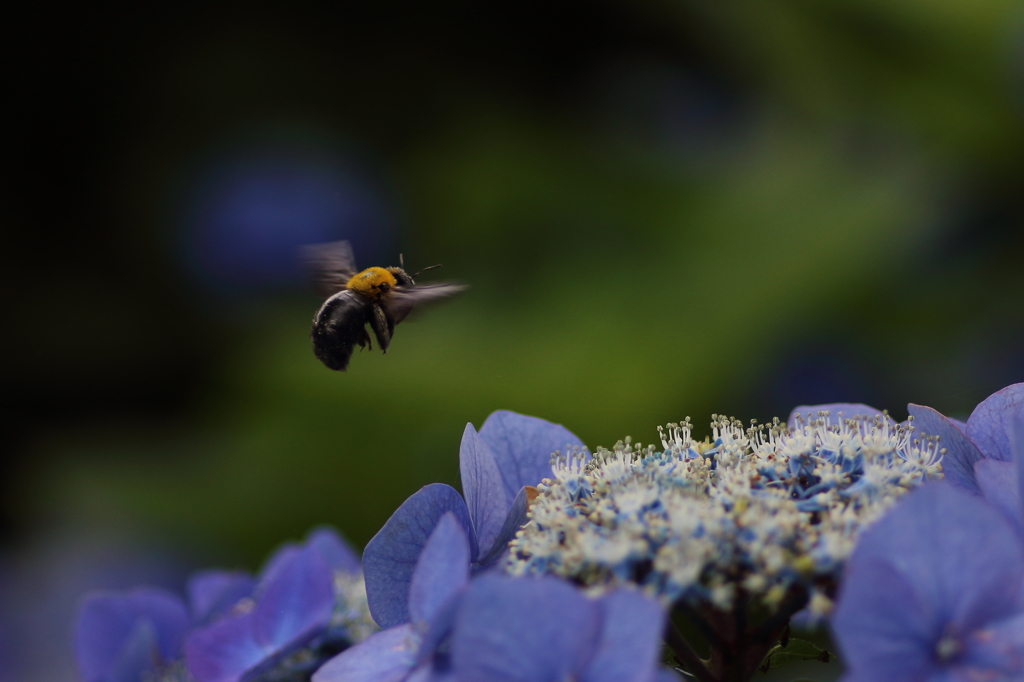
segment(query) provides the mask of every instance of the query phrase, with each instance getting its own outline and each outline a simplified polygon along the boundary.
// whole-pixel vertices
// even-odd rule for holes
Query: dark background
[[[0,681],[69,679],[68,622],[80,591],[148,581],[179,588],[186,571],[209,563],[253,569],[275,544],[330,522],[361,547],[408,494],[433,480],[457,484],[457,451],[463,426],[503,407],[564,423],[593,448],[629,435],[651,443],[657,425],[690,415],[701,430],[713,411],[767,420],[801,403],[861,400],[904,418],[910,400],[962,418],[990,392],[1024,378],[1024,11],[1015,3],[784,2],[208,3],[204,8],[35,4],[10,19],[7,228],[2,263],[6,303],[0,533]],[[388,355],[358,353],[345,375],[320,367],[309,350],[308,324],[319,301],[306,291],[292,254],[300,243],[352,239],[361,264],[445,265],[427,278],[466,281],[470,292],[400,327]]]

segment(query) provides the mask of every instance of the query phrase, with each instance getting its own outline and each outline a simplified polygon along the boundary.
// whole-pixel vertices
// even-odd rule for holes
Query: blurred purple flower
[[[928,485],[908,494],[894,509],[863,534],[847,567],[831,624],[850,668],[846,682],[873,682],[877,680],[933,682],[960,680],[1024,680],[1024,546],[1003,517],[986,502],[946,483]]]
[[[75,626],[74,649],[83,682],[138,682],[144,673],[158,671],[180,657],[182,641],[189,624],[188,614],[182,601],[171,593],[155,588],[138,588],[125,593],[100,592],[88,596],[80,608]]]
[[[213,569],[199,572],[190,577],[187,587],[187,594],[192,622],[197,625],[207,624],[231,609],[242,600],[251,596],[256,587],[256,580],[246,573]]]
[[[352,642],[345,622],[330,623],[337,599],[335,584],[338,574],[360,574],[359,557],[331,530],[324,528],[312,531],[303,545],[285,545],[269,559],[258,580],[240,572],[206,571],[193,575],[188,585],[189,608],[176,596],[160,589],[142,588],[120,593],[103,592],[87,596],[79,610],[75,630],[75,651],[81,676],[85,682],[137,682],[143,673],[162,673],[177,664],[178,673],[183,654],[187,668],[197,682],[235,682],[247,674],[273,667],[283,656],[312,643],[327,650],[321,656],[307,656],[304,665],[315,666]]]
[[[332,530],[320,529],[311,533],[304,545],[286,545],[270,557],[257,582],[242,574],[225,572],[207,572],[199,574],[190,581],[189,592],[193,616],[198,622],[208,623],[189,632],[184,645],[186,667],[197,682],[235,682],[273,667],[284,657],[325,634],[329,625],[335,602],[334,572],[356,573],[360,570],[357,556]],[[319,661],[303,661],[304,665],[315,666]]]
[[[307,145],[278,141],[267,141],[217,160],[200,178],[190,204],[186,206],[185,257],[202,282],[227,291],[292,285],[303,280],[294,251],[303,244],[348,239],[365,259],[387,245],[395,220],[393,203],[352,161],[322,145]]]
[[[496,411],[489,416],[478,434],[471,424],[467,424],[460,447],[460,470],[465,499],[451,487],[443,484],[432,484],[424,487],[405,501],[366,547],[363,558],[368,602],[372,616],[382,628],[390,628],[409,622],[410,618],[407,602],[412,575],[421,551],[442,516],[451,513],[469,540],[469,560],[476,568],[492,565],[505,553],[508,543],[525,520],[528,503],[528,486],[535,486],[552,475],[550,458],[553,451],[574,448],[585,452],[585,446],[577,437],[560,425],[507,411]]]
[[[314,674],[312,682],[402,682],[414,674],[428,677],[442,674],[448,667],[447,654],[437,652],[450,633],[461,596],[470,579],[470,541],[454,514],[448,512],[443,514],[427,541],[416,563],[406,597],[406,605],[411,621],[376,634],[332,659]]]

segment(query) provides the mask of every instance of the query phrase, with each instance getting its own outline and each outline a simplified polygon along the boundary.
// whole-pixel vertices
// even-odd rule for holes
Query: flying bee
[[[317,358],[330,369],[342,371],[347,368],[355,346],[372,348],[372,340],[365,326],[370,326],[381,350],[386,353],[394,333],[395,326],[406,318],[414,307],[422,303],[453,295],[465,289],[464,285],[452,283],[417,286],[414,280],[421,272],[441,266],[430,266],[411,276],[404,269],[404,262],[400,255],[400,267],[372,267],[358,272],[350,243],[346,240],[303,247],[304,260],[313,272],[318,293],[327,297],[313,319],[311,334],[313,349]]]

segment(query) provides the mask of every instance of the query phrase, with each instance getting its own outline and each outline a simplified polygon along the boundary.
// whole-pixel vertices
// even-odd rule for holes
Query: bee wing
[[[333,242],[308,245],[300,248],[299,255],[310,275],[313,285],[318,293],[323,296],[330,296],[343,289],[351,277],[358,273],[351,245],[347,240]]]
[[[465,284],[442,283],[423,286],[401,287],[394,289],[389,296],[385,305],[388,313],[395,325],[404,320],[413,308],[428,302],[434,301],[454,295],[468,288]]]

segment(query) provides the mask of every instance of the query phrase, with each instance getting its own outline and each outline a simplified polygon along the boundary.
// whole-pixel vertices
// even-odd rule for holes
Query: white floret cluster
[[[707,601],[728,610],[740,596],[753,597],[772,607],[798,587],[806,591],[812,612],[821,615],[829,610],[836,580],[858,534],[909,489],[942,475],[940,442],[934,438],[915,439],[912,424],[898,425],[885,414],[847,418],[823,411],[808,420],[744,427],[738,420],[713,415],[712,438],[694,442],[690,420],[661,429],[662,450],[621,441],[611,450],[600,448],[591,459],[584,450],[552,455],[553,478],[544,480],[529,510],[529,521],[511,542],[507,570],[516,575],[549,573],[563,576],[599,591],[631,582],[670,603],[678,600]]]
[[[334,579],[335,602],[328,630],[343,632],[347,640],[353,644],[361,642],[380,629],[372,618],[368,605],[364,579],[362,573],[354,574],[335,570]]]

